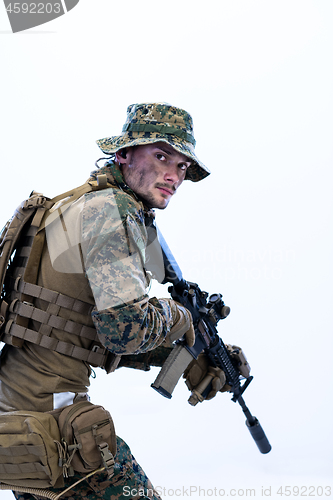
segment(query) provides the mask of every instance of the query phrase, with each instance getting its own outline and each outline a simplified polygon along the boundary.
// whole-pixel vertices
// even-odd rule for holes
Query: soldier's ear
[[[126,160],[127,156],[127,149],[125,148],[120,150],[115,153],[116,159],[119,163],[125,163],[124,160]]]

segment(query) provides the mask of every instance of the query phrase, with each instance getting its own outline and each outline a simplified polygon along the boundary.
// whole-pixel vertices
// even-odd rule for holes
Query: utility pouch
[[[110,413],[101,406],[93,404],[87,401],[82,401],[66,407],[59,413],[58,422],[62,441],[62,445],[65,453],[62,465],[64,470],[67,469],[67,475],[72,475],[74,471],[86,474],[104,466],[110,478],[113,474],[114,457],[116,454],[116,437],[114,425]]]
[[[60,435],[58,426],[54,417],[47,413],[24,411],[16,411],[0,414],[0,481],[7,484],[18,486],[24,486],[36,488],[63,487],[62,469],[59,465],[59,459]]]

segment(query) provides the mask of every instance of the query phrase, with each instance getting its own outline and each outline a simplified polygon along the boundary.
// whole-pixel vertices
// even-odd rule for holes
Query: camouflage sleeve
[[[116,354],[137,354],[151,350],[163,342],[172,324],[172,317],[170,307],[166,301],[154,298],[149,300],[147,289],[149,284],[144,267],[147,234],[140,205],[129,195],[119,190],[111,188],[86,195],[82,218],[82,252],[85,270],[96,304],[92,317],[101,342],[105,347]]]
[[[122,356],[117,368],[124,367],[148,371],[150,370],[151,366],[161,367],[164,363],[172,350],[171,345],[170,347],[164,346],[164,343],[155,349],[143,354]]]

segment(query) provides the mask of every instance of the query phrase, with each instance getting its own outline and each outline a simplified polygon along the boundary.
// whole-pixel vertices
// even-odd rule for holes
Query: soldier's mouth
[[[167,194],[172,196],[174,193],[176,191],[171,188],[163,186],[156,186],[162,193]]]

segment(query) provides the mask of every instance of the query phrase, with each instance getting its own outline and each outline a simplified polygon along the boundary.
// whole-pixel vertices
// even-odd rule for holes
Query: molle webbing
[[[18,278],[15,283],[14,290],[24,294],[25,297],[38,298],[47,302],[48,304],[46,311],[37,308],[31,303],[16,298],[9,304],[9,318],[6,325],[4,336],[2,340],[8,344],[12,344],[12,337],[30,342],[52,350],[56,352],[80,359],[96,366],[105,366],[108,351],[96,344],[92,350],[79,347],[69,343],[58,340],[50,335],[52,335],[53,328],[81,337],[91,340],[92,343],[97,343],[95,328],[86,326],[70,320],[57,316],[61,308],[85,314],[89,314],[93,307],[92,305],[37,285],[24,282],[22,279]],[[36,321],[41,324],[38,330],[28,328],[26,325],[18,324],[17,317]]]
[[[1,315],[7,320],[2,329],[3,335],[1,340],[6,343],[20,348],[25,340],[54,351],[86,362],[92,365],[104,367],[112,362],[109,352],[98,343],[96,329],[64,318],[59,315],[60,310],[64,309],[87,315],[91,313],[93,305],[35,284],[37,280],[38,271],[45,238],[45,234],[43,218],[46,211],[62,200],[61,208],[62,212],[85,193],[110,187],[105,175],[99,175],[97,181],[92,181],[50,200],[37,193],[21,204],[5,228],[0,243],[0,247],[3,251],[0,257],[0,270],[6,288],[11,291],[1,296]],[[91,340],[91,348],[87,349],[59,340],[52,335],[53,329]],[[6,268],[15,249],[16,244],[15,266],[6,277]],[[39,299],[47,303],[46,310],[38,309],[33,303],[34,299]],[[29,328],[30,319],[39,324],[38,330]]]
[[[5,323],[8,307],[8,298],[4,291],[5,280],[7,280],[7,271],[14,251],[16,250],[16,259],[19,267],[16,270],[16,274],[23,273],[29,257],[32,242],[37,232],[44,214],[46,210],[52,206],[52,202],[39,193],[33,191],[28,199],[23,202],[16,210],[13,216],[6,224],[1,234],[0,241],[0,269],[1,291],[1,304],[0,327]],[[19,241],[22,237],[23,230],[29,225],[22,245],[17,249]]]

